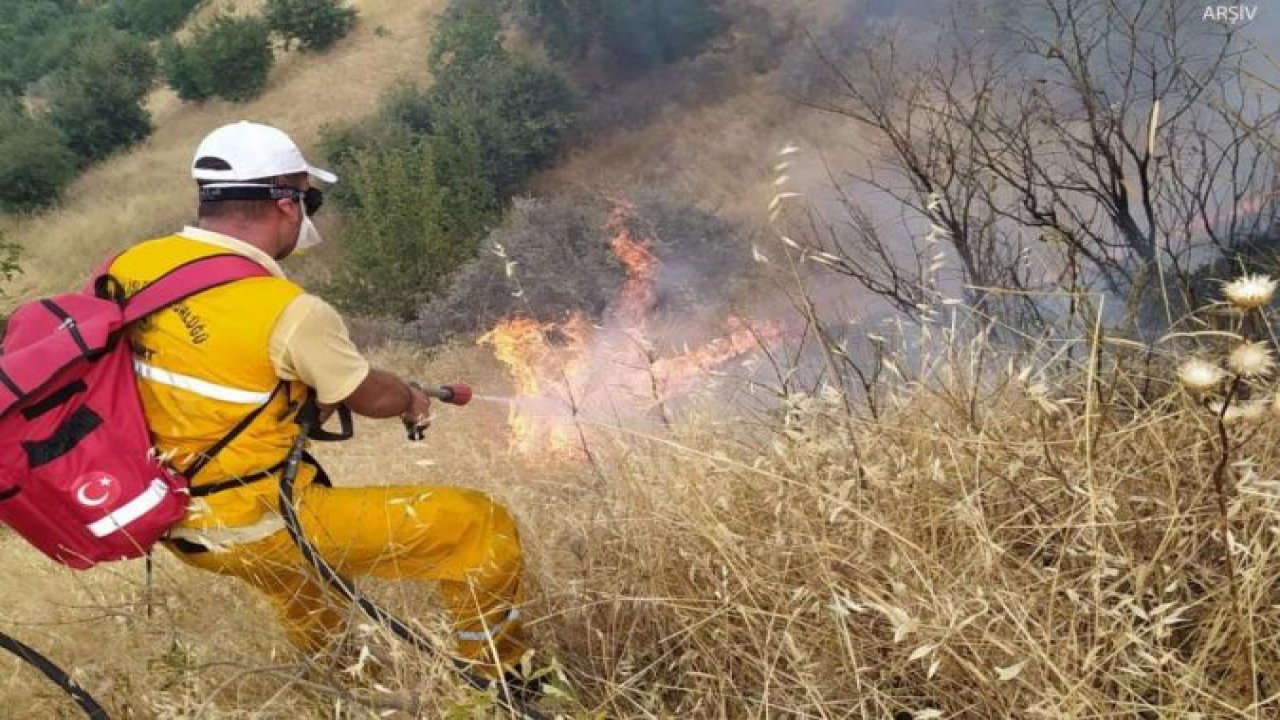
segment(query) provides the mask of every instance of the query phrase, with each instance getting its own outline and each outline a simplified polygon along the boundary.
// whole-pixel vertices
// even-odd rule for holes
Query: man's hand
[[[409,410],[402,414],[401,418],[409,432],[409,439],[414,440],[422,440],[422,432],[430,427],[431,421],[430,408],[432,399],[415,383],[409,383],[411,401]]]

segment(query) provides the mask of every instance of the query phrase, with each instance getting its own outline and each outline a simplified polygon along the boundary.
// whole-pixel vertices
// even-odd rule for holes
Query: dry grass
[[[576,697],[559,705],[572,717],[699,718],[1020,718],[1133,717],[1275,718],[1280,712],[1280,496],[1276,420],[1228,427],[1172,382],[1174,357],[1149,358],[1124,344],[1074,338],[1043,353],[1015,355],[941,325],[927,326],[920,352],[904,353],[876,386],[878,417],[850,413],[838,396],[789,394],[762,412],[750,399],[693,401],[669,431],[586,419],[594,463],[521,459],[506,451],[504,408],[487,403],[442,411],[425,444],[407,446],[396,423],[361,423],[359,442],[318,450],[339,484],[422,482],[482,487],[515,510],[528,550],[532,626],[543,655],[565,666]],[[361,679],[308,666],[292,655],[264,603],[230,580],[198,573],[161,552],[149,617],[140,562],[74,575],[0,531],[3,628],[67,663],[118,718],[372,718],[417,703],[419,717],[494,715],[459,688],[442,665],[400,650],[380,676]],[[28,290],[67,286],[107,250],[179,223],[188,210],[184,169],[191,142],[215,123],[244,116],[273,120],[309,140],[322,120],[364,114],[385,82],[419,64],[430,18],[390,19],[399,2],[363,2],[358,54],[343,45],[323,62],[285,60],[261,105],[188,109],[161,95],[152,101],[161,129],[149,143],[79,179],[65,208],[15,229],[33,261]],[[591,154],[578,155],[545,182],[592,186],[659,181],[747,218],[768,201],[770,172],[753,148],[804,135],[780,135],[788,112],[763,85],[742,96],[606,140]],[[488,353],[465,346],[422,352],[398,345],[377,352],[380,363],[432,383],[463,379],[500,394],[505,375]],[[73,717],[65,701],[22,665],[0,657],[0,718]],[[439,620],[427,589],[370,582],[370,594],[430,626]],[[394,29],[390,39],[370,36],[378,23]],[[374,631],[371,644],[399,647]],[[814,133],[825,126],[791,118]]]
[[[455,482],[488,490],[516,510],[529,549],[533,627],[544,653],[566,667],[578,699],[560,706],[575,717],[965,717],[1276,717],[1280,709],[1280,514],[1275,421],[1227,429],[1232,446],[1225,496],[1236,579],[1228,580],[1213,472],[1221,457],[1216,417],[1173,383],[1170,362],[1148,360],[1124,344],[1075,342],[1078,352],[1024,368],[980,339],[964,339],[934,327],[931,351],[885,375],[877,420],[849,416],[835,395],[793,395],[764,416],[727,408],[690,412],[669,432],[586,423],[595,464],[520,460],[505,452],[503,412],[496,404],[444,410],[428,444],[407,447],[394,423],[364,424],[361,442],[321,450],[339,483]],[[423,717],[440,717],[464,697],[441,666],[403,652],[378,683],[300,672],[263,605],[232,582],[202,575],[161,557],[155,618],[143,613],[137,563],[77,575],[55,568],[7,537],[4,574],[23,579],[0,590],[10,629],[77,667],[89,687],[107,696],[118,717],[375,717],[373,707],[417,697]],[[383,363],[433,382],[466,377],[492,393],[502,377],[493,360],[468,347],[425,355],[395,347],[380,354]],[[29,673],[13,671],[0,684],[7,717],[53,716],[54,705]],[[422,620],[438,619],[420,590],[378,583],[372,593]],[[364,704],[333,693],[372,695]]]

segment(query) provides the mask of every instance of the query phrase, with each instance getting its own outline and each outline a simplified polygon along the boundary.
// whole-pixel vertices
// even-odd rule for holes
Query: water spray
[[[492,403],[510,405],[514,403],[521,398],[510,396],[474,395],[474,399]]]

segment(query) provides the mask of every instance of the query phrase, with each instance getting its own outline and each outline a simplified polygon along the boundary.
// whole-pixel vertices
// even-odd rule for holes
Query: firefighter
[[[309,652],[324,651],[339,633],[343,621],[287,532],[278,507],[278,479],[298,428],[296,414],[311,392],[322,408],[340,405],[369,418],[400,418],[407,424],[425,428],[430,418],[430,397],[396,375],[370,366],[351,341],[342,318],[329,304],[287,279],[277,263],[295,251],[321,241],[312,219],[324,197],[312,182],[335,183],[337,176],[309,164],[294,142],[279,128],[241,121],[215,129],[198,145],[191,167],[199,192],[198,225],[132,246],[109,269],[126,295],[184,263],[210,255],[234,253],[256,260],[269,274],[205,291],[149,318],[132,335],[139,389],[155,446],[190,478],[192,498],[185,518],[169,535],[167,546],[189,565],[242,580],[269,597],[292,643]],[[520,622],[522,554],[516,525],[508,511],[480,492],[464,488],[432,486],[333,487],[319,465],[308,457],[296,480],[295,497],[304,537],[343,575],[436,581],[453,618],[458,655],[475,670],[490,677],[511,673],[527,648]]]

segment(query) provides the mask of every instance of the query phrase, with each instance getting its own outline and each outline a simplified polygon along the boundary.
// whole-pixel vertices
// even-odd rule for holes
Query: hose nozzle
[[[459,406],[465,406],[470,402],[473,396],[472,389],[468,384],[453,384],[451,385],[445,385],[433,388],[425,388],[424,392],[431,397],[439,400],[442,402]]]

